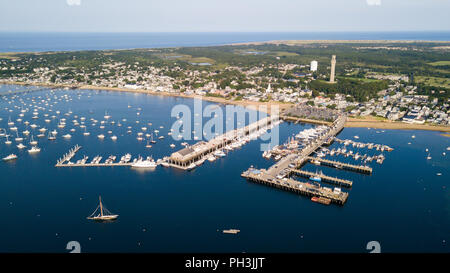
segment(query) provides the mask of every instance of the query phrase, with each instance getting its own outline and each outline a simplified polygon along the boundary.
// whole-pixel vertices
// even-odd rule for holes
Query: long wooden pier
[[[278,116],[269,116],[248,125],[244,127],[229,131],[207,142],[200,141],[193,145],[184,148],[171,154],[167,161],[171,166],[186,170],[192,164],[208,156],[215,151],[224,147],[232,143],[261,129],[266,128],[270,125],[279,120]]]
[[[279,179],[281,173],[285,173],[280,177],[294,173],[302,175],[315,176],[318,174],[301,171],[296,169],[307,161],[310,155],[321,146],[332,140],[344,127],[346,120],[346,116],[340,116],[331,126],[327,132],[310,143],[301,150],[290,154],[286,156],[266,170],[266,169],[255,170],[252,167],[240,175],[250,181],[259,183],[295,192],[303,195],[328,198],[333,202],[341,205],[345,203],[348,197],[348,193],[341,192],[339,187],[333,191],[329,188],[314,184],[300,182],[292,179],[286,178]],[[326,182],[332,183],[348,187],[352,187],[352,181],[326,176],[321,173],[321,178]]]
[[[325,166],[348,170],[352,171],[359,172],[366,174],[371,174],[372,172],[372,168],[367,166],[360,166],[331,160],[321,158],[313,157],[306,157],[307,160],[311,162],[315,161],[320,162],[320,164]]]
[[[320,177],[321,181],[329,183],[347,187],[352,187],[353,182],[349,180],[341,179],[336,177],[332,177],[325,175],[322,173],[316,173],[295,169],[290,169],[291,173],[293,173],[296,175],[308,178],[315,177]]]
[[[308,183],[301,182],[291,179],[286,178],[284,179],[279,179],[273,178],[269,175],[263,170],[248,169],[240,175],[245,178],[249,181],[266,185],[286,190],[310,197],[323,197],[331,200],[331,202],[339,205],[343,205],[347,201],[348,193],[339,191],[332,191],[331,189]]]

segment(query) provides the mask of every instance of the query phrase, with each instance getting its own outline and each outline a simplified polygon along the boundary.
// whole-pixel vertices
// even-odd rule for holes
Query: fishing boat
[[[309,179],[316,182],[321,182],[321,177],[316,175],[317,176],[311,176]]]
[[[312,196],[311,201],[326,205],[329,205],[331,202],[331,200],[327,198],[321,197],[313,197]]]
[[[3,158],[3,161],[9,161],[14,160],[18,158],[17,155],[13,154],[11,154]]]
[[[321,164],[319,160],[315,159],[317,160],[313,160],[312,163],[316,165],[320,165]]]
[[[103,221],[111,221],[117,219],[118,215],[113,214],[103,206],[101,199],[101,196],[99,196],[99,204],[94,212],[88,217],[87,218],[88,220]]]
[[[218,150],[214,152],[214,156],[219,157],[225,157],[226,155],[222,150]]]

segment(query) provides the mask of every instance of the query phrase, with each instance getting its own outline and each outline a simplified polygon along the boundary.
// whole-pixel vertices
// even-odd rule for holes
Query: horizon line
[[[168,33],[180,33],[178,34],[187,33],[244,33],[242,34],[249,33],[365,33],[363,32],[372,33],[402,33],[433,32],[450,32],[450,29],[446,30],[335,30],[327,31],[323,30],[311,31],[50,31],[44,31],[22,30],[0,30],[0,33],[109,33],[113,34],[115,33],[119,34],[130,33],[143,33],[141,34],[150,33],[161,33],[159,34]]]

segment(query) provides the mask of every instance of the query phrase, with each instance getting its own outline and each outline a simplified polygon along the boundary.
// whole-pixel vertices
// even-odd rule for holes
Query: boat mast
[[[101,200],[101,196],[99,196],[100,208],[101,215],[103,218],[103,209]]]

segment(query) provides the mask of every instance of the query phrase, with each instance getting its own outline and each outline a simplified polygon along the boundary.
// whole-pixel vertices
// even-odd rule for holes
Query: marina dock
[[[313,157],[306,157],[306,161],[307,160],[312,163],[313,162],[319,162],[321,166],[322,165],[335,168],[348,170],[358,172],[365,174],[371,174],[372,172],[372,168],[367,166],[361,166],[345,163],[342,162],[329,160],[321,158]]]
[[[291,173],[292,173],[299,176],[307,178],[313,177],[317,177],[321,178],[321,181],[329,183],[347,187],[352,187],[353,182],[349,180],[342,179],[328,176],[323,174],[324,173],[316,173],[295,169],[290,169]]]
[[[303,165],[317,149],[328,142],[336,136],[344,127],[347,117],[343,115],[337,118],[325,133],[318,137],[300,150],[289,154],[266,170],[266,169],[257,170],[252,167],[240,175],[250,181],[259,183],[298,193],[304,195],[312,197],[321,197],[330,199],[332,203],[343,205],[346,201],[348,197],[348,193],[342,192],[337,188],[333,191],[329,188],[319,186],[321,185],[300,182],[286,177],[293,173],[305,176],[315,176],[318,174],[297,170],[297,168]],[[351,181],[326,176],[322,174],[324,181],[349,187],[353,186]]]
[[[129,167],[134,163],[86,163],[82,164],[72,163],[68,163],[66,164],[56,164],[55,167],[105,167],[124,166],[129,166]]]
[[[61,159],[58,159],[57,164],[54,166],[59,167],[59,165],[64,165],[65,162],[70,162],[70,161],[81,148],[81,146],[79,146],[78,144],[73,147],[75,148],[70,149],[69,152],[64,155],[63,156]]]

